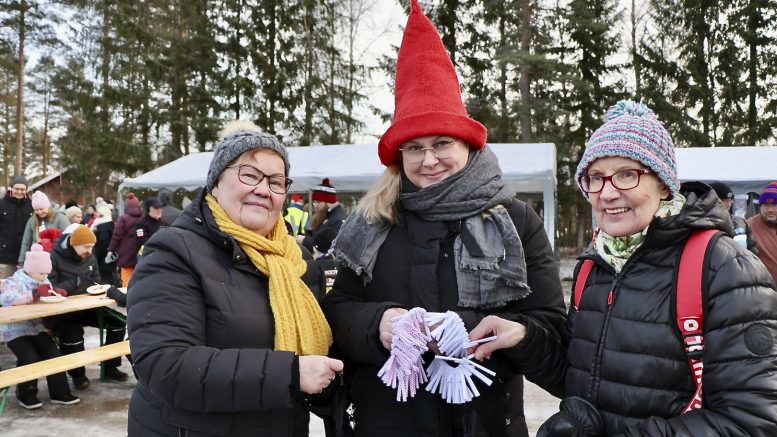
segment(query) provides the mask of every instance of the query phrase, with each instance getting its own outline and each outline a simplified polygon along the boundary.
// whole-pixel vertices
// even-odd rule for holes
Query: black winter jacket
[[[52,271],[49,276],[50,282],[56,287],[64,289],[71,295],[86,294],[86,289],[93,285],[101,283],[100,275],[96,258],[93,253],[83,260],[79,257],[69,243],[70,234],[66,234],[57,239],[51,251]]]
[[[674,313],[677,267],[684,243],[692,230],[718,229],[730,235],[730,218],[709,187],[699,182],[682,185],[687,201],[680,214],[665,218],[656,218],[650,225],[643,245],[639,247],[618,274],[590,249],[580,257],[594,260],[595,265],[589,276],[578,311],[570,310],[567,324],[571,335],[567,356],[566,395],[583,397],[595,405],[602,414],[606,435],[653,436],[777,436],[777,297],[771,277],[758,259],[727,236],[714,239],[705,259],[703,282],[704,303],[703,326],[704,337],[703,408],[680,415],[696,391]]]
[[[298,360],[292,352],[274,351],[274,321],[268,294],[268,278],[257,270],[237,243],[229,236],[219,230],[201,194],[175,222],[173,226],[160,229],[145,245],[144,253],[134,271],[128,290],[128,326],[137,383],[129,407],[129,436],[179,435],[200,436],[307,436],[309,415],[299,388]],[[312,258],[307,265],[319,284],[323,281]]]
[[[0,201],[0,264],[16,264],[19,257],[22,244],[22,239],[26,225],[33,213],[33,209],[31,205],[31,200],[27,198],[21,199],[15,199],[9,191]]]
[[[515,200],[507,207],[516,227],[525,250],[529,285],[532,291],[526,298],[487,312],[459,308],[453,250],[458,223],[428,222],[413,213],[405,213],[399,224],[392,227],[378,254],[371,282],[365,286],[362,279],[350,268],[340,266],[332,291],[325,298],[322,306],[333,330],[335,342],[356,369],[349,389],[355,407],[356,435],[378,437],[399,435],[441,437],[467,434],[467,424],[475,412],[492,437],[515,433],[504,424],[511,423],[513,427],[525,428],[522,409],[522,393],[509,393],[505,381],[524,372],[528,379],[560,395],[561,382],[543,368],[543,379],[536,378],[540,370],[521,361],[516,366],[504,360],[499,351],[484,364],[497,372],[497,380],[489,387],[476,380],[480,396],[464,406],[450,406],[437,394],[431,395],[421,387],[415,397],[403,402],[396,402],[396,391],[384,385],[377,374],[389,355],[379,340],[378,328],[383,312],[392,307],[412,308],[421,307],[434,312],[457,311],[470,331],[485,315],[492,314],[524,323],[530,331],[543,330],[545,337],[559,336],[565,322],[563,297],[556,263],[540,218],[523,202]],[[423,291],[411,294],[410,289]],[[507,412],[505,407],[519,411]]]
[[[329,236],[330,234],[332,241],[336,237],[343,223],[347,219],[348,214],[345,208],[338,203],[332,210],[328,212],[326,219],[322,222],[318,229],[312,232],[311,236],[305,236],[302,244],[306,249],[312,253],[314,252],[314,236],[320,233],[320,234]]]

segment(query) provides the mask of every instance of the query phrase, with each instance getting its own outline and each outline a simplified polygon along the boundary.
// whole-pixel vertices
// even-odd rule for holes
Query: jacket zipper
[[[609,326],[613,305],[617,290],[623,276],[627,271],[629,265],[633,263],[633,260],[637,259],[636,255],[641,251],[642,247],[641,245],[625,263],[620,273],[615,273],[613,268],[608,264],[601,260],[609,271],[615,274],[607,296],[607,305],[604,319],[591,369],[591,375],[588,392],[588,400],[596,405],[597,401],[600,382],[600,369],[605,342]],[[599,256],[593,257],[594,262],[601,266],[602,264],[596,261],[602,259]]]

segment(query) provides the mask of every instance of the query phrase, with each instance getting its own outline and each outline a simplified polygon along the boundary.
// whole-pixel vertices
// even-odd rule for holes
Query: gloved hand
[[[563,400],[560,405],[560,411],[549,418],[546,422],[542,424],[537,433],[537,437],[598,437],[604,435],[604,427],[601,416],[596,407],[584,399],[579,397],[570,397]]]
[[[115,300],[120,307],[126,307],[126,295],[120,291],[114,286],[110,286],[107,291],[107,297],[111,299]]]
[[[41,284],[32,292],[33,298],[33,302],[37,302],[40,298],[42,296],[46,296],[50,295],[50,285],[48,284]]]
[[[59,288],[54,288],[54,291],[58,294],[64,297],[65,297],[69,294],[68,293],[65,289]]]

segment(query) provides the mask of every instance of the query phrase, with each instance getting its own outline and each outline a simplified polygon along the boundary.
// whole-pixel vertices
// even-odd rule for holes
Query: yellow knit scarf
[[[306,264],[301,256],[301,252],[294,238],[288,235],[283,219],[280,215],[274,228],[266,238],[244,228],[234,223],[212,195],[208,194],[206,200],[220,230],[233,237],[256,267],[269,278],[269,291],[270,303],[275,323],[275,350],[293,351],[298,355],[326,355],[333,340],[331,330],[321,310],[312,293],[300,277],[306,272]]]

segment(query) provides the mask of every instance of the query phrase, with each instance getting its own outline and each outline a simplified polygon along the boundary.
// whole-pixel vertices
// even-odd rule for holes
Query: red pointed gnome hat
[[[395,82],[395,107],[392,124],[380,139],[378,152],[381,161],[386,167],[395,164],[398,159],[398,148],[405,142],[414,138],[432,135],[449,135],[465,141],[477,150],[483,148],[486,142],[487,132],[483,125],[469,117],[462,101],[458,79],[452,63],[434,26],[422,11],[416,0],[412,0],[411,8],[397,60]]]

